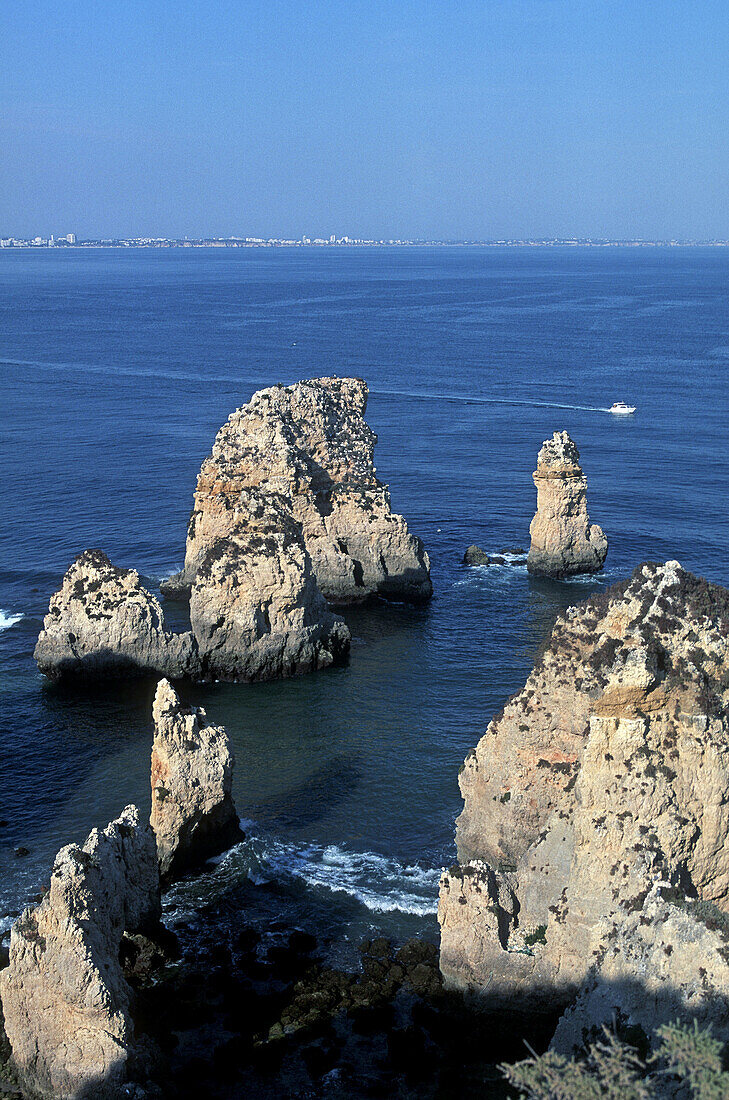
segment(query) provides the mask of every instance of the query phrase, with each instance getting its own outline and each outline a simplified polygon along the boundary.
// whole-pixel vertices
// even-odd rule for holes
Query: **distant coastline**
[[[158,237],[79,239],[73,233],[59,239],[52,237],[21,238],[9,236],[0,238],[0,249],[43,249],[156,248],[160,249],[179,248],[323,248],[432,247],[532,248],[543,247],[600,248],[626,247],[647,248],[729,247],[729,240],[655,239],[565,238],[539,238],[478,240],[370,239],[331,236],[327,239],[303,237],[299,239],[279,238],[228,237],[172,238]]]

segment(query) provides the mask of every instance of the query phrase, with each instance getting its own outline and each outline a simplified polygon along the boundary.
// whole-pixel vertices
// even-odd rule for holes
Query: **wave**
[[[4,630],[9,628],[24,618],[23,613],[13,613],[0,609],[0,630]]]
[[[393,858],[366,851],[362,852],[351,851],[337,845],[296,847],[278,842],[267,842],[262,853],[264,874],[267,867],[280,879],[288,874],[306,882],[310,887],[348,895],[355,898],[372,911],[381,913],[397,911],[424,916],[437,911],[437,892],[440,868],[424,868],[418,865],[403,865]]]
[[[199,905],[225,893],[232,883],[246,879],[258,886],[271,882],[300,888],[302,883],[313,890],[350,896],[375,913],[399,912],[420,916],[436,913],[440,868],[405,865],[393,858],[368,851],[354,851],[338,845],[296,844],[256,831],[255,823],[242,821],[247,838],[216,860],[214,869],[205,875],[176,885],[165,897],[165,909],[176,921],[191,916]]]

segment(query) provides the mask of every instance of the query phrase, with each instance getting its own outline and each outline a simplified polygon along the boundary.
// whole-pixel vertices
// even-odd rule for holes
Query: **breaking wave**
[[[296,844],[258,833],[254,823],[243,821],[247,839],[218,858],[212,871],[198,879],[199,887],[190,880],[172,888],[165,900],[165,908],[177,918],[195,908],[198,900],[209,903],[215,895],[222,896],[231,883],[246,878],[257,886],[275,881],[279,885],[305,885],[314,890],[346,895],[355,899],[371,911],[377,913],[399,912],[421,916],[434,914],[437,910],[438,887],[440,868],[403,864],[393,858],[366,851],[354,851],[338,845]]]
[[[0,609],[0,630],[5,630],[12,626],[24,617],[22,613],[13,614],[2,609]]]

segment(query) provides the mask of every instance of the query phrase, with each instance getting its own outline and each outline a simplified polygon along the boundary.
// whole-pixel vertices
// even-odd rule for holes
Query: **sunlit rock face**
[[[224,680],[268,680],[308,672],[344,662],[349,651],[350,633],[342,618],[334,614],[318,587],[299,524],[291,516],[285,500],[277,494],[243,490],[236,497],[236,508],[245,520],[208,547],[195,573],[190,600],[190,620],[207,677]]]
[[[87,679],[161,674],[174,678],[199,675],[200,669],[196,643],[191,633],[176,634],[166,631],[163,610],[158,600],[144,588],[136,571],[116,568],[101,550],[85,550],[71,565],[65,575],[60,589],[52,597],[34,652],[40,671],[53,680],[69,678]]]
[[[250,497],[274,494],[286,501],[292,517],[300,526],[319,588],[329,602],[354,603],[373,595],[413,601],[428,599],[432,592],[428,558],[420,539],[410,533],[403,517],[392,512],[388,488],[377,479],[373,460],[376,437],[364,419],[368,390],[363,379],[331,377],[299,382],[291,387],[275,386],[256,392],[248,403],[234,412],[219,431],[211,454],[202,465],[189,527],[184,571],[164,583],[163,590],[169,597],[187,594],[211,547],[244,531]]]
[[[160,895],[156,848],[153,834],[147,823],[141,823],[136,807],[130,806],[103,830],[93,829],[82,848],[72,844],[60,850],[55,860],[48,890],[38,907],[26,909],[12,928],[8,966],[0,972],[0,996],[14,1067],[28,1095],[56,1100],[113,1100],[136,1093],[124,1091],[127,1082],[143,1069],[143,1052],[137,1046],[131,1012],[133,994],[123,974],[119,957],[122,934],[155,928],[160,916]]]
[[[223,851],[243,837],[231,792],[234,760],[231,744],[224,728],[208,724],[204,709],[184,706],[168,680],[160,680],[156,692],[153,707],[154,735],[151,764],[152,809],[150,823],[155,835],[161,878],[166,883]]]
[[[537,466],[533,476],[537,492],[537,510],[530,527],[531,543],[527,564],[530,573],[559,578],[573,574],[597,572],[603,567],[608,547],[607,539],[599,525],[590,524],[587,508],[587,482],[579,463],[579,450],[565,431],[556,433],[544,443],[538,455]]]
[[[560,616],[523,690],[512,698],[467,759],[459,779],[465,806],[457,825],[459,864],[442,875],[440,894],[441,967],[446,983],[507,1007],[552,1011],[576,1002],[558,1030],[554,1044],[566,1050],[586,1026],[598,1025],[617,1011],[649,1031],[664,1020],[691,1015],[728,1026],[729,948],[721,951],[723,912],[729,912],[729,771],[729,592],[688,574],[677,562],[643,565],[625,582]]]

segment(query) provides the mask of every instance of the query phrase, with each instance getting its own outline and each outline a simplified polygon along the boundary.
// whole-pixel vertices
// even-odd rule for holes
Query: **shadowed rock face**
[[[59,1100],[117,1100],[134,1069],[135,1051],[134,1029],[130,1014],[132,992],[123,975],[119,955],[123,931],[143,930],[157,925],[160,913],[159,879],[154,838],[148,825],[140,823],[137,808],[131,805],[102,831],[93,829],[82,848],[70,844],[58,853],[52,870],[49,890],[37,908],[25,910],[12,929],[8,965],[0,974],[0,994],[14,1066],[29,1094]]]
[[[465,807],[456,827],[460,863],[442,876],[440,893],[441,967],[447,983],[512,1005],[548,1009],[568,1004],[580,990],[575,1008],[559,1027],[555,1043],[564,1050],[588,1027],[606,1021],[617,1010],[649,1031],[664,1020],[692,1014],[723,1027],[729,1026],[729,949],[722,948],[722,910],[729,913],[729,726],[729,592],[694,577],[676,562],[640,566],[629,580],[561,616],[524,689],[509,701],[465,762],[460,781]],[[715,911],[719,920],[707,931],[702,919]]]
[[[210,546],[195,575],[190,601],[190,618],[208,676],[226,680],[267,680],[324,668],[343,662],[349,650],[350,633],[343,620],[334,614],[319,590],[299,526],[290,516],[284,500],[277,495],[244,492],[239,493],[234,507],[242,520],[229,535]]]
[[[158,685],[153,705],[154,733],[151,767],[152,807],[150,822],[156,838],[160,871],[163,881],[167,882],[228,848],[243,837],[231,793],[234,756],[225,728],[208,725],[203,708],[184,708],[170,683],[162,679]]]
[[[74,561],[65,575],[60,589],[52,597],[34,653],[39,669],[52,680],[73,677],[90,679],[112,676],[137,676],[161,673],[172,678],[199,675],[200,669],[196,643],[191,633],[175,634],[166,632],[163,611],[158,600],[144,588],[136,571],[119,569],[99,550],[87,550]]]
[[[537,492],[537,510],[530,527],[531,544],[527,562],[528,569],[531,573],[559,578],[568,575],[596,572],[602,569],[608,550],[607,539],[599,525],[590,525],[586,500],[587,481],[579,464],[579,450],[566,432],[555,432],[552,439],[545,441],[538,455],[537,468],[533,476]]]
[[[358,602],[373,594],[407,600],[427,600],[432,593],[428,558],[420,539],[410,534],[404,518],[391,512],[389,492],[375,476],[374,453],[376,437],[364,420],[368,390],[362,379],[320,378],[287,387],[277,386],[256,392],[248,404],[234,412],[219,431],[211,454],[202,465],[189,527],[184,570],[162,586],[168,596],[186,595],[210,550],[225,539],[244,536],[249,499],[275,493],[285,501],[293,519],[299,523],[320,591],[333,603]]]

